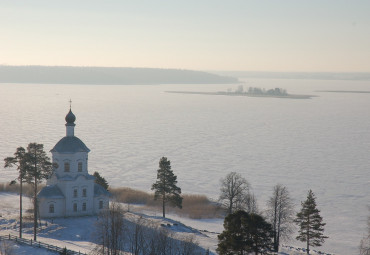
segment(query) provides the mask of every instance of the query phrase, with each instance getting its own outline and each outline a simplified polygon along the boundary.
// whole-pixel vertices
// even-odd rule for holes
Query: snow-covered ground
[[[203,219],[199,220],[180,217],[171,213],[167,214],[167,218],[163,219],[160,212],[146,208],[142,206],[124,205],[124,209],[130,209],[125,215],[126,219],[132,221],[140,217],[152,221],[154,225],[164,227],[174,232],[179,237],[194,235],[200,247],[205,250],[209,249],[214,254],[217,247],[217,236],[223,229],[223,219]],[[61,218],[52,220],[43,221],[42,229],[38,235],[38,241],[68,249],[88,254],[94,248],[96,244],[94,236],[95,228],[96,216],[91,216],[87,217]],[[0,221],[0,236],[9,234],[14,235],[18,235],[18,227],[17,222],[19,210],[18,195],[10,193],[0,193],[1,208],[0,211],[1,216]],[[16,254],[56,254],[42,249],[12,244]],[[294,255],[305,254],[304,250],[291,247],[282,247],[280,254],[285,254]],[[29,239],[33,238],[32,225],[24,229],[23,237]],[[31,208],[31,203],[28,198],[24,198],[24,208]]]
[[[20,245],[14,242],[10,241],[4,241],[4,243],[0,243],[0,254],[23,255],[37,255],[58,255],[58,253],[49,251],[45,249],[33,248],[35,247],[24,245]]]

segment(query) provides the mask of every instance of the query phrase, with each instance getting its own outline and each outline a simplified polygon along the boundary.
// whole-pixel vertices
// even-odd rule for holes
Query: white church
[[[51,175],[47,180],[46,186],[38,193],[39,209],[39,214],[41,218],[65,217],[75,216],[92,215],[98,214],[100,210],[104,209],[109,207],[109,201],[110,193],[104,189],[101,185],[94,183],[95,177],[88,173],[88,157],[89,149],[79,138],[74,135],[75,122],[76,118],[71,109],[65,117],[66,123],[66,136],[61,139],[54,147],[51,151],[52,155],[53,171]]]

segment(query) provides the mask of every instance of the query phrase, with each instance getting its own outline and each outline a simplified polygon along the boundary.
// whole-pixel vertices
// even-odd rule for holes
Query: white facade
[[[52,155],[52,160],[54,167],[53,172],[47,181],[47,186],[42,189],[38,195],[40,217],[44,218],[76,216],[91,215],[97,214],[101,210],[109,207],[109,198],[110,194],[101,186],[93,182],[96,178],[88,173],[88,154],[90,150],[87,147],[81,140],[74,135],[75,117],[71,110],[70,110],[66,117],[66,136],[61,139],[54,147],[51,151]]]

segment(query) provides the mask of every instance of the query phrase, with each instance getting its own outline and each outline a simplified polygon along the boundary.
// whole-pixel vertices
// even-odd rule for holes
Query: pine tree
[[[62,248],[64,249],[58,254],[63,255],[68,255],[68,251],[66,247]]]
[[[8,157],[4,159],[5,163],[4,166],[5,168],[12,167],[16,166],[19,173],[18,178],[20,185],[20,222],[19,237],[22,238],[22,227],[23,223],[22,218],[22,205],[23,187],[23,183],[25,179],[26,175],[25,156],[26,152],[24,148],[19,146],[14,154],[14,157]]]
[[[27,151],[25,155],[26,172],[27,172],[26,176],[27,182],[33,185],[34,192],[33,196],[34,208],[34,239],[36,242],[37,226],[37,219],[38,205],[37,198],[38,184],[42,182],[42,180],[47,178],[51,174],[52,168],[52,164],[49,158],[46,154],[43,148],[43,144],[31,143],[27,146]]]
[[[167,203],[173,206],[177,207],[182,208],[182,202],[183,198],[181,196],[181,188],[177,187],[177,177],[171,169],[170,161],[166,157],[162,157],[159,162],[159,168],[157,171],[157,181],[153,184],[151,190],[155,190],[154,197],[155,200],[159,199],[162,200],[163,218],[165,218],[165,208]]]
[[[108,184],[108,183],[105,178],[101,176],[98,172],[94,172],[93,175],[95,178],[95,183],[99,184],[100,185],[105,189],[108,190],[109,185]]]
[[[306,242],[307,246],[307,254],[309,254],[310,246],[321,246],[325,241],[325,239],[329,237],[323,235],[325,223],[323,223],[323,220],[319,213],[321,212],[316,208],[315,194],[310,190],[309,190],[307,198],[305,202],[302,202],[302,207],[301,211],[297,215],[294,221],[298,224],[299,228],[299,233],[296,239],[303,242]]]

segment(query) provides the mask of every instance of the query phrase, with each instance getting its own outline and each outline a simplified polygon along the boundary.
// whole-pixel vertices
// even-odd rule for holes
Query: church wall
[[[58,181],[55,175],[50,176],[52,177],[48,177],[50,178],[46,180],[46,185],[54,185],[58,183]]]
[[[88,156],[86,152],[80,152],[72,154],[63,154],[55,152],[52,152],[53,156],[52,157],[53,163],[57,163],[58,167],[58,168],[54,170],[61,176],[68,175],[75,177],[78,174],[86,174],[88,171]],[[65,167],[64,165],[67,161],[69,164],[69,171],[67,172],[65,171]],[[78,171],[78,163],[81,162],[82,164],[82,172]]]
[[[39,201],[39,205],[43,205],[39,207],[39,211],[41,219],[42,218],[49,218],[64,217],[65,207],[64,199],[62,198],[40,198]],[[50,207],[52,204],[53,208]]]
[[[94,189],[93,190],[94,180],[87,180],[81,176],[75,181],[66,182],[65,190],[66,202],[66,216],[70,216],[89,215],[93,214],[94,203],[93,199]],[[84,189],[86,190],[86,194],[84,194]]]
[[[108,209],[109,207],[109,198],[105,196],[99,196],[94,198],[94,214],[99,214],[101,210]],[[103,203],[103,207],[101,209],[100,206],[100,201],[104,202]]]

